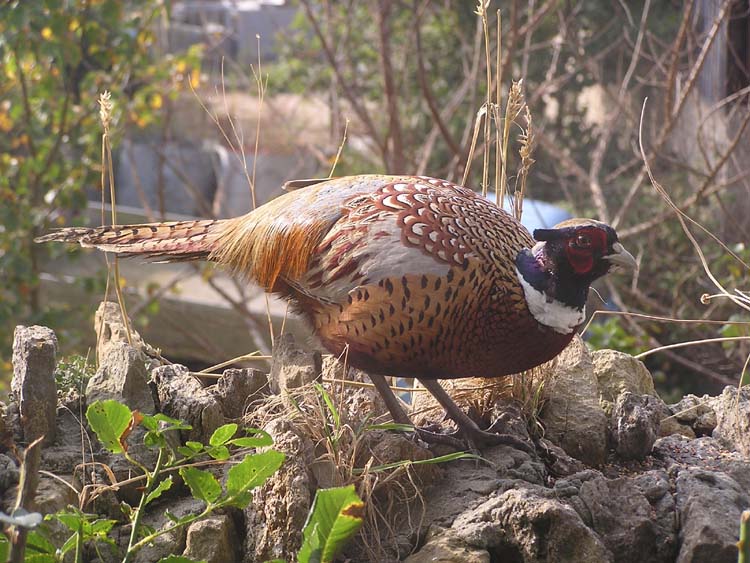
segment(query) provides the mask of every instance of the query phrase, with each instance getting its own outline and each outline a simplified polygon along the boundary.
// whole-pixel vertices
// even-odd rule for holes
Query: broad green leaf
[[[235,423],[228,423],[217,428],[212,434],[209,440],[209,444],[212,446],[218,446],[223,445],[235,435],[238,429],[238,425]]]
[[[89,406],[86,413],[86,417],[92,430],[95,432],[98,438],[107,449],[113,453],[123,453],[124,450],[121,444],[120,439],[129,426],[132,418],[132,411],[125,405],[114,400],[107,400],[105,401],[98,401]]]
[[[158,563],[207,563],[203,560],[198,561],[182,556],[174,555],[170,555],[163,558],[158,561]]]
[[[207,563],[203,560],[198,561],[182,556],[174,555],[170,555],[163,558],[158,561],[158,563]]]
[[[204,447],[202,443],[194,441],[186,441],[185,445],[191,450],[194,452],[200,452]]]
[[[147,505],[151,502],[159,497],[164,492],[170,489],[173,483],[173,479],[171,475],[160,482],[148,495],[145,501],[145,505]]]
[[[227,447],[223,445],[214,447],[207,450],[207,452],[213,459],[220,460],[226,460],[230,458],[230,453]]]
[[[229,469],[226,485],[227,497],[235,499],[228,504],[242,509],[250,499],[250,491],[263,483],[280,468],[286,455],[273,449],[262,453],[247,455],[242,461]]]
[[[189,487],[194,498],[205,501],[207,503],[213,503],[221,494],[221,486],[214,476],[210,472],[197,469],[193,467],[184,467],[179,470],[179,472],[185,482]]]
[[[9,554],[10,548],[10,544],[8,538],[4,534],[0,534],[0,561],[7,561]]]
[[[27,537],[27,541],[26,550],[24,558],[24,563],[55,563],[55,559],[54,555],[56,551],[55,546],[49,541],[38,531],[32,530]]]
[[[230,444],[240,447],[253,447],[257,448],[270,446],[273,445],[273,438],[266,432],[260,429],[248,428],[250,429],[245,429],[247,433],[252,435],[230,440]]]
[[[313,562],[330,563],[336,555],[363,524],[364,504],[355,492],[354,485],[350,486],[318,490],[303,531],[303,543],[298,555],[299,563],[309,563]]]

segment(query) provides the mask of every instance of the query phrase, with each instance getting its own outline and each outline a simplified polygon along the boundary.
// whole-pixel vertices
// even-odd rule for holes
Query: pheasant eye
[[[586,235],[578,235],[576,238],[576,246],[584,248],[587,248],[591,246],[591,239]]]

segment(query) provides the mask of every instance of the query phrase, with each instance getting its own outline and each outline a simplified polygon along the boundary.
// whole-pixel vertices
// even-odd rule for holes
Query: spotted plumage
[[[419,378],[423,380],[464,377],[498,377],[525,370],[554,358],[570,341],[584,318],[584,306],[589,284],[615,264],[633,262],[609,226],[590,220],[574,220],[551,229],[536,231],[536,240],[515,218],[467,188],[434,178],[406,176],[355,176],[319,182],[285,194],[245,216],[233,219],[85,229],[63,229],[40,240],[78,241],[104,250],[167,260],[208,259],[221,263],[270,290],[293,300],[312,325],[325,347],[336,355],[346,351],[350,364],[375,373]]]

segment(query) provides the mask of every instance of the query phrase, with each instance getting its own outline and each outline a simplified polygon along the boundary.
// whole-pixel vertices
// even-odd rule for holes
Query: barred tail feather
[[[57,242],[78,243],[83,247],[92,247],[105,251],[127,256],[137,256],[164,261],[181,261],[206,259],[215,249],[227,222],[223,220],[193,220],[184,221],[128,225],[120,225],[85,228],[76,227],[59,229],[51,233],[37,238],[34,242]]]

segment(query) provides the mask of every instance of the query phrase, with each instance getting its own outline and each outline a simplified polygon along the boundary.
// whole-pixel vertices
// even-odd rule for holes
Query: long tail
[[[219,240],[229,221],[225,220],[194,220],[143,224],[106,226],[91,228],[64,228],[37,238],[35,242],[57,242],[78,243],[84,247],[94,247],[104,251],[129,256],[140,256],[165,262],[207,259],[219,244]]]

